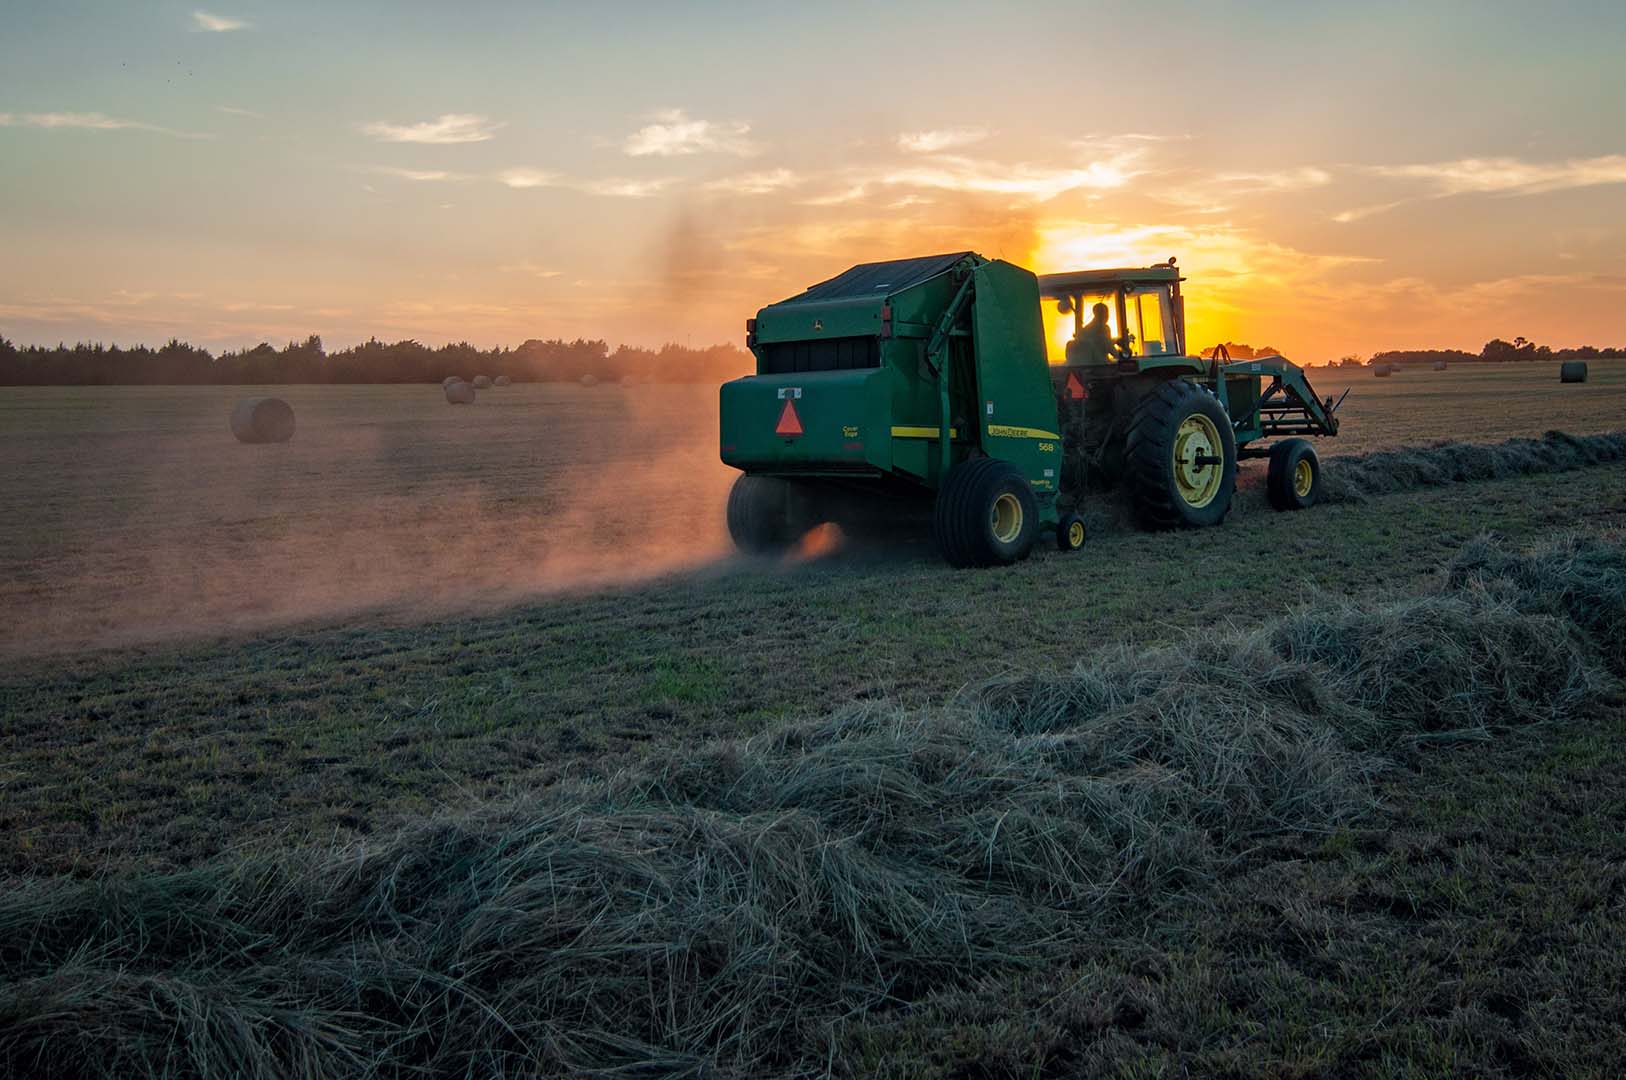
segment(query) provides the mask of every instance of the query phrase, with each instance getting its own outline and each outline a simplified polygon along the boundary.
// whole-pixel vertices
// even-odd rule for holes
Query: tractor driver
[[[1093,304],[1091,321],[1083,326],[1068,345],[1066,351],[1066,362],[1068,366],[1105,365],[1118,358],[1118,343],[1113,339],[1108,321],[1109,317],[1109,306],[1101,301]]]

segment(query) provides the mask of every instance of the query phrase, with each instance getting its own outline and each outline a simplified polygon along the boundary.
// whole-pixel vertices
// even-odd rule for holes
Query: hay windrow
[[[1384,760],[1440,738],[1474,738],[1570,716],[1609,678],[1601,665],[1626,614],[1626,539],[1611,536],[1517,554],[1480,541],[1457,557],[1437,594],[1388,605],[1322,605],[1259,626],[1138,653],[1110,650],[1065,674],[1002,679],[975,688],[945,708],[913,713],[871,704],[741,741],[661,754],[625,774],[410,827],[373,845],[224,860],[183,874],[32,884],[0,900],[0,1068],[44,1073],[293,1076],[436,1074],[802,1076],[822,1069],[842,1023],[1001,970],[1051,962],[1109,934],[1131,934],[1157,905],[1202,891],[1267,836],[1326,831],[1370,813]]]
[[[1514,438],[1491,444],[1453,442],[1325,459],[1322,477],[1325,502],[1357,502],[1371,497],[1458,482],[1494,480],[1526,475],[1569,471],[1596,465],[1626,461],[1626,431],[1578,436],[1551,430],[1540,438]]]

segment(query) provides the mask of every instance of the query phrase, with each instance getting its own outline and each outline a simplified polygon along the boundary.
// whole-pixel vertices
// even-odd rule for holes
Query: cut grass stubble
[[[1322,605],[1261,626],[1140,653],[1114,649],[1065,674],[1002,679],[970,690],[944,709],[913,713],[873,704],[747,740],[661,756],[613,779],[412,827],[377,845],[221,860],[181,874],[33,884],[0,902],[0,1063],[9,1069],[115,1075],[370,1076],[417,1070],[465,1074],[796,1075],[824,1070],[845,1022],[1001,970],[1051,963],[1136,924],[1152,906],[1199,894],[1270,835],[1328,832],[1373,810],[1377,772],[1427,741],[1487,739],[1502,728],[1569,718],[1620,670],[1611,650],[1626,619],[1626,540],[1610,536],[1518,555],[1478,541],[1458,556],[1438,593],[1390,605]]]

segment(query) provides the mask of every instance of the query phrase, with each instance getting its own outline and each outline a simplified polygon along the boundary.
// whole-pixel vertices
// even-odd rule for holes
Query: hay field
[[[130,643],[343,615],[375,607],[406,607],[419,612],[649,575],[715,558],[728,541],[719,510],[731,479],[717,460],[715,390],[691,387],[587,388],[549,384],[487,389],[473,407],[448,408],[439,386],[0,389],[0,471],[29,482],[7,485],[0,499],[0,654]],[[267,393],[291,402],[298,432],[287,445],[238,445],[226,424],[233,401]]]
[[[1626,1046],[1626,786],[1626,469],[1618,436],[1462,451],[1415,449],[1435,435],[1502,437],[1621,429],[1623,382],[1612,372],[1553,400],[1537,370],[1419,373],[1355,384],[1367,433],[1340,499],[1302,515],[1271,514],[1250,477],[1225,528],[1154,536],[1118,528],[1104,507],[1082,555],[1043,551],[1008,571],[951,573],[919,549],[774,564],[723,558],[709,394],[661,419],[683,475],[659,486],[670,537],[692,541],[689,564],[595,566],[609,587],[578,590],[544,578],[480,579],[480,598],[396,595],[379,573],[364,608],[241,611],[159,645],[97,653],[40,649],[0,669],[0,1072],[175,1076],[622,1075],[626,1076],[1613,1076]],[[385,488],[395,509],[367,513],[351,545],[298,544],[283,530],[276,561],[257,563],[251,515],[234,551],[276,575],[262,589],[367,563],[368,534],[458,534],[457,492],[483,459],[444,418],[452,409],[433,388],[297,388],[301,430],[336,446],[354,413],[397,437],[350,440],[358,479],[266,470],[256,491],[278,501],[297,475],[324,494],[302,520],[310,539]],[[135,466],[105,502],[127,518],[127,539],[219,533],[219,506],[252,502],[207,486],[167,507]],[[216,483],[228,474],[197,448],[236,450],[219,410],[164,390],[173,455]],[[564,408],[542,388],[532,406],[474,421],[511,461],[541,440],[535,414]],[[512,528],[561,518],[485,474],[474,485]],[[618,423],[612,389],[572,390],[603,431]],[[396,538],[417,567],[455,575],[459,560]],[[614,502],[587,512],[583,532],[615,541]],[[1440,402],[1429,435],[1408,435],[1419,397]],[[1455,469],[1504,458],[1514,467],[1453,483]],[[1409,480],[1385,489],[1368,474],[1403,459]],[[414,483],[449,500],[407,517]],[[474,531],[473,547],[497,552],[515,538]],[[426,442],[462,464],[444,470],[415,448]],[[96,551],[94,521],[64,532]],[[1559,471],[1520,472],[1545,454]]]
[[[1483,442],[1559,429],[1579,434],[1618,429],[1626,423],[1626,363],[1593,360],[1587,384],[1561,385],[1558,362],[1496,365],[1460,365],[1437,372],[1423,366],[1401,369],[1387,379],[1376,379],[1369,370],[1313,369],[1308,373],[1319,395],[1350,393],[1340,413],[1345,428],[1334,442],[1326,442],[1324,453],[1359,453],[1449,439]]]
[[[730,553],[721,511],[733,473],[716,460],[716,390],[690,386],[592,387],[546,384],[486,390],[472,408],[449,408],[435,386],[0,389],[0,471],[29,480],[0,492],[0,657],[139,643],[339,619],[364,611],[421,618],[449,610],[480,610],[538,594],[635,580],[723,561]],[[1626,422],[1626,365],[1595,364],[1591,383],[1560,387],[1555,364],[1408,372],[1383,381],[1364,373],[1312,373],[1322,395],[1353,389],[1344,407],[1345,433],[1321,447],[1330,456],[1453,438],[1487,442],[1559,427],[1576,434],[1610,430]],[[298,415],[298,434],[287,446],[244,446],[233,441],[226,423],[233,401],[265,392],[288,399]]]

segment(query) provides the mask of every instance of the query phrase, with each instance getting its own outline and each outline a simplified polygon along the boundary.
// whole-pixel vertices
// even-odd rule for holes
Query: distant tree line
[[[1281,356],[1280,350],[1272,346],[1265,346],[1256,349],[1249,344],[1226,341],[1223,346],[1230,357],[1236,360],[1256,359],[1271,356]],[[1201,350],[1199,355],[1204,358],[1212,358],[1221,346],[1211,346]]]
[[[754,367],[752,356],[736,346],[725,344],[696,349],[669,343],[658,350],[620,346],[612,351],[604,340],[528,340],[516,348],[481,349],[466,342],[431,348],[411,339],[390,344],[373,339],[348,349],[328,352],[316,334],[278,349],[268,343],[220,354],[173,339],[161,347],[88,344],[19,347],[0,336],[0,385],[80,385],[370,383],[440,382],[445,376],[506,375],[516,381],[574,381],[590,375],[595,379],[714,383],[749,373]]]
[[[1327,367],[1362,367],[1384,365],[1431,365],[1436,362],[1457,363],[1490,363],[1606,359],[1626,358],[1626,347],[1602,348],[1591,346],[1557,349],[1533,343],[1521,336],[1510,342],[1493,338],[1478,354],[1457,349],[1390,350],[1377,353],[1366,360],[1355,353],[1327,363]],[[1254,348],[1244,343],[1226,342],[1225,347],[1233,359],[1251,359],[1280,355],[1279,349],[1269,346]],[[1211,358],[1218,347],[1212,346],[1201,350],[1200,356]]]
[[[1602,348],[1591,346],[1555,349],[1545,345],[1538,345],[1520,336],[1510,342],[1497,338],[1488,342],[1478,354],[1460,350],[1391,350],[1374,354],[1367,363],[1372,366],[1384,364],[1397,365],[1431,365],[1438,360],[1448,363],[1502,363],[1513,362],[1611,359],[1626,358],[1626,347]],[[1350,358],[1360,364],[1359,357]]]

